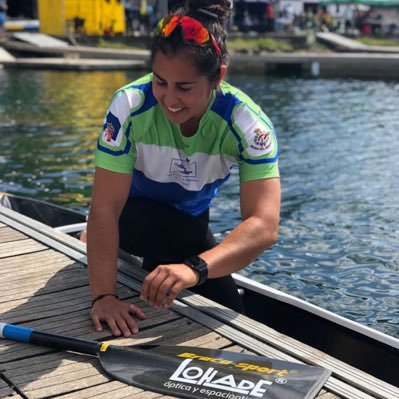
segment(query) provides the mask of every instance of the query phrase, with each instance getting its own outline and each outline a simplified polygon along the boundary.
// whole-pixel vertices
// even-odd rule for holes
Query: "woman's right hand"
[[[97,332],[103,331],[102,321],[106,323],[110,329],[113,335],[118,337],[122,335],[125,337],[129,337],[134,334],[138,334],[139,330],[136,322],[131,315],[133,315],[142,320],[146,318],[145,314],[143,312],[139,307],[120,300],[112,296],[108,295],[99,300],[94,303],[90,313],[95,328]]]

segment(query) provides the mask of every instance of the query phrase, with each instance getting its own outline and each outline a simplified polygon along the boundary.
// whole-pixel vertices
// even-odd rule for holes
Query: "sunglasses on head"
[[[188,16],[171,15],[164,18],[159,21],[156,28],[156,35],[166,38],[170,36],[177,26],[181,27],[182,36],[184,41],[189,44],[195,44],[201,46],[212,44],[217,54],[221,65],[223,64],[222,57],[222,53],[213,35],[197,20]]]

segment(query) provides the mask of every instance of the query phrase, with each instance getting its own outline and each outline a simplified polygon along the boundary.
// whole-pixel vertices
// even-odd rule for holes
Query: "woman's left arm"
[[[238,271],[249,264],[267,248],[276,242],[278,235],[278,230],[280,215],[280,201],[281,197],[280,188],[280,178],[272,178],[270,179],[262,179],[241,183],[240,188],[240,200],[242,220],[220,244],[200,255],[208,264],[208,278],[214,278],[221,277]]]
[[[237,271],[246,266],[268,247],[277,240],[280,208],[280,181],[277,177],[272,179],[263,179],[242,183],[240,187],[240,194],[241,212],[243,221],[233,229],[231,233],[219,244],[215,247],[198,255],[208,263],[208,278],[215,278],[225,276]],[[141,298],[148,301],[157,308],[162,306],[169,307],[182,289],[188,288],[197,284],[199,276],[189,267],[183,263],[182,264],[160,265],[145,278],[141,291]]]

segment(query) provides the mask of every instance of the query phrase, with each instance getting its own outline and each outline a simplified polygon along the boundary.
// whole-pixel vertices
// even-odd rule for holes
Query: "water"
[[[279,242],[241,273],[246,276],[302,298],[339,314],[399,338],[399,86],[398,82],[342,80],[314,80],[233,75],[228,80],[242,88],[261,105],[273,121],[278,131],[281,150],[280,163],[283,193]],[[113,91],[139,75],[135,72],[90,72],[14,71],[0,70],[0,190],[50,201],[79,210],[86,210],[90,200],[93,166],[93,154],[106,106]],[[212,228],[219,239],[223,237],[240,221],[237,181],[237,175],[233,175],[214,203],[211,214]]]

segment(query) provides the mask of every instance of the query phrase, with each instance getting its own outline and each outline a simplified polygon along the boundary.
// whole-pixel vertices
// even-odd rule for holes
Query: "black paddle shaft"
[[[100,348],[101,347],[101,343],[96,342],[77,338],[67,337],[40,332],[35,331],[31,334],[29,342],[33,344],[45,346],[50,346],[62,350],[66,350],[97,356]]]
[[[97,356],[103,344],[98,342],[52,334],[38,331],[25,327],[8,324],[0,323],[0,336],[22,342],[38,345],[56,348],[57,349],[71,351],[91,355]]]

